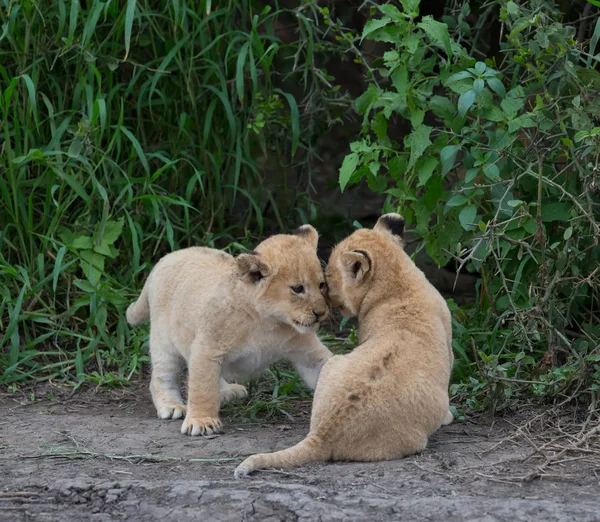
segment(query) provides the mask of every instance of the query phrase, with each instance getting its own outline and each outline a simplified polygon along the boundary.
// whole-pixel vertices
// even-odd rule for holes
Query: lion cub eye
[[[327,288],[327,286],[325,282],[321,282],[319,285],[319,288],[322,293],[326,292]]]
[[[292,291],[297,294],[303,294],[305,290],[303,285],[296,285],[291,287]]]

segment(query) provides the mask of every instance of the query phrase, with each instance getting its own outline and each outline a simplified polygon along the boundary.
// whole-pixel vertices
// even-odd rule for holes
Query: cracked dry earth
[[[300,413],[292,423],[240,425],[225,417],[226,434],[209,438],[192,438],[179,434],[180,421],[159,421],[145,392],[81,393],[60,401],[28,402],[10,395],[0,396],[0,521],[188,521],[205,520],[228,521],[383,521],[394,520],[427,521],[465,520],[504,521],[600,521],[600,471],[590,459],[574,456],[556,461],[556,466],[540,468],[539,450],[544,442],[544,431],[522,431],[524,417],[457,422],[436,434],[424,454],[402,460],[382,463],[339,463],[317,464],[284,472],[261,472],[243,481],[233,480],[233,471],[241,456],[288,447],[303,438],[308,428],[308,413]]]

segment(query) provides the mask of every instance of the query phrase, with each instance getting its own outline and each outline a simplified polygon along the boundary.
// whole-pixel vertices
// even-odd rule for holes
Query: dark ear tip
[[[310,225],[306,224],[298,227],[292,232],[293,235],[302,236],[306,236],[310,234],[314,233],[315,229]]]
[[[380,217],[378,224],[383,228],[387,230],[393,234],[398,236],[403,237],[405,226],[405,218],[398,214],[387,214]]]

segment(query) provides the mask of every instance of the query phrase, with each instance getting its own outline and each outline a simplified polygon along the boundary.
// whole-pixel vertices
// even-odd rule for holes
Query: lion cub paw
[[[218,418],[206,417],[193,417],[188,415],[183,422],[181,430],[181,434],[186,434],[194,436],[201,435],[209,435],[223,432],[221,422]]]
[[[179,419],[185,417],[186,413],[186,406],[182,404],[162,404],[157,409],[157,414],[160,419]]]
[[[454,418],[453,414],[449,409],[446,413],[444,420],[442,421],[442,425],[446,426],[447,425],[451,424],[454,420]]]
[[[228,402],[237,399],[245,398],[248,394],[246,387],[238,384],[233,383],[231,384],[227,384],[227,386],[220,389],[220,396],[221,402]]]

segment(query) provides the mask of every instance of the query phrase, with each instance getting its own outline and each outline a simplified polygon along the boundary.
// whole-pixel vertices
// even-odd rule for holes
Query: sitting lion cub
[[[186,417],[180,432],[193,435],[221,432],[222,424],[218,415],[220,402],[247,395],[246,387],[230,383],[226,380],[249,376],[281,358],[289,359],[310,388],[314,389],[322,366],[332,353],[319,341],[315,331],[327,315],[324,274],[316,253],[318,234],[311,225],[303,225],[292,235],[275,235],[262,242],[254,252],[241,254],[235,258],[221,251],[200,247],[187,248],[167,255],[159,261],[150,274],[139,299],[127,309],[127,319],[130,324],[139,324],[151,318],[150,347],[152,370],[150,388],[158,416],[163,419]],[[178,378],[183,365],[187,362],[189,376],[187,408],[183,403]]]
[[[453,359],[451,344],[451,317],[445,301],[403,250],[404,219],[395,213],[381,216],[373,230],[363,229],[357,231],[338,245],[332,253],[326,273],[331,303],[347,315],[357,315],[359,322],[359,345],[350,355],[334,356],[323,367],[314,396],[310,431],[307,437],[294,447],[270,454],[260,454],[249,457],[234,471],[237,479],[260,468],[287,468],[316,461],[339,460],[374,461],[400,458],[423,450],[427,446],[428,437],[441,426],[453,421],[449,406],[448,388]]]

